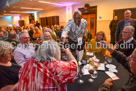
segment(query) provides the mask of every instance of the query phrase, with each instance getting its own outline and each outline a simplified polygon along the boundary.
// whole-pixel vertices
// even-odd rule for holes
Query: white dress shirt
[[[20,64],[18,65],[23,66],[24,63],[35,54],[35,47],[34,49],[33,44],[27,44],[29,45],[21,44],[22,43],[18,44],[14,51],[13,56],[14,54],[14,58],[17,64]]]

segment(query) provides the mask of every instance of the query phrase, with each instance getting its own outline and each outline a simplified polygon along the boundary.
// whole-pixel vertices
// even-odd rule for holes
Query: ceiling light
[[[44,10],[40,8],[35,8],[25,7],[21,7],[21,9],[28,9],[39,10]]]
[[[9,11],[12,13],[21,13],[23,11]]]
[[[5,15],[21,15],[19,14],[2,14]]]
[[[5,10],[4,12],[6,12]]]
[[[12,13],[34,13],[39,11],[9,11]]]
[[[45,1],[39,1],[37,2],[44,3],[51,4],[63,6],[63,4],[54,3]]]

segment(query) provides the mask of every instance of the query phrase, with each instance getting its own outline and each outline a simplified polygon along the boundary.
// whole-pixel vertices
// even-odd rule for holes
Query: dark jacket
[[[133,51],[136,47],[136,40],[133,39],[130,43],[125,43],[121,40],[118,45],[116,49],[117,50],[123,52],[127,57],[131,55]]]
[[[110,43],[115,44],[115,35],[118,22],[118,20],[112,20],[110,23],[109,27],[110,29],[111,40]]]
[[[125,20],[123,20],[118,23],[116,33],[115,40],[118,41],[120,40],[122,35],[121,34],[124,27],[124,24]],[[130,20],[131,22],[131,24],[135,29],[136,30],[136,20]],[[134,35],[134,39],[136,39],[136,31],[135,31]]]
[[[111,33],[115,33],[116,31],[117,26],[118,22],[118,20],[113,20],[111,21],[109,26],[110,30]]]
[[[31,40],[33,40],[33,36],[34,32],[33,29],[30,29],[29,33]]]
[[[131,73],[130,69],[129,62],[127,59],[127,58],[124,54],[120,52],[115,50],[111,55],[116,58],[118,62],[124,66],[124,68],[125,68]],[[132,76],[128,84],[122,87],[120,87],[122,88],[116,91],[136,91],[136,77]],[[110,91],[110,87],[106,85],[103,84],[99,89],[98,91]]]

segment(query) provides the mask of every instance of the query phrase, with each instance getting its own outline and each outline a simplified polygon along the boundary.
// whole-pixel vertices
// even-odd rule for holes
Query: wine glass
[[[82,73],[81,68],[79,65],[79,78],[78,83],[82,83],[81,84],[85,82],[81,79],[83,75],[83,71]]]
[[[109,64],[112,62],[112,58],[110,57],[109,58],[108,56],[107,61]]]
[[[103,63],[107,64],[107,61],[108,55],[104,55],[105,59],[105,62]]]
[[[85,82],[81,79],[83,75],[83,73],[79,73],[79,78],[78,83],[83,83]]]
[[[91,78],[93,73],[94,73],[94,69],[95,68],[91,67],[88,69],[88,73],[89,71]],[[90,82],[94,82],[94,80],[90,78],[90,79],[87,80]]]
[[[97,71],[95,69],[92,75],[91,73],[91,77],[95,79],[96,77],[97,79]]]

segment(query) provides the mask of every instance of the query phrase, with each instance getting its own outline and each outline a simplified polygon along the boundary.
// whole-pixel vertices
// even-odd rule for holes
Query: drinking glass
[[[82,83],[81,84],[85,82],[81,79],[83,74],[81,73],[79,73],[79,78],[78,83]]]
[[[92,67],[88,69],[88,73],[89,71],[91,78],[93,73],[94,75],[94,68]],[[90,78],[87,80],[90,82],[94,82],[94,80]]]
[[[110,57],[109,58],[108,56],[107,61],[109,64],[112,62],[112,58]]]
[[[107,59],[109,56],[108,55],[104,55],[105,59],[105,62],[103,63],[107,64]]]
[[[97,79],[97,71],[94,70],[93,74],[91,74],[91,77],[95,79],[96,77]]]
[[[81,68],[79,65],[79,78],[78,83],[80,83],[81,84],[85,82],[81,79],[83,75],[83,71],[82,73]]]

